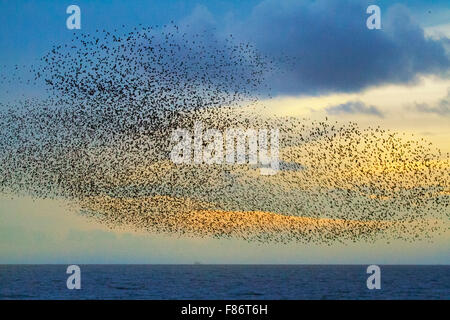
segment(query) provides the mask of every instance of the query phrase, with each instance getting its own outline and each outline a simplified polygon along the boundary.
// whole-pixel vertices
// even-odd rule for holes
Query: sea
[[[58,299],[141,299],[164,300],[168,299],[207,300],[238,300],[321,299],[450,299],[450,265],[380,265],[380,289],[367,289],[367,265],[212,265],[194,264],[192,265],[80,265],[80,289],[69,290],[66,285],[67,279],[70,275],[66,273],[68,265],[0,265],[0,300],[11,299],[37,299],[41,300]]]

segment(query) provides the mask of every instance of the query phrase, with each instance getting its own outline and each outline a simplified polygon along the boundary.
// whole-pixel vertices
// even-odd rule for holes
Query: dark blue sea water
[[[446,299],[450,299],[450,266],[381,266],[381,290],[369,290],[366,285],[367,275],[365,265],[81,265],[81,290],[68,290],[66,286],[66,265],[0,265],[0,299]]]

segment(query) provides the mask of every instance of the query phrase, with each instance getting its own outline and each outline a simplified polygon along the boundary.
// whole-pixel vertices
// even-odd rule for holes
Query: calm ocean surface
[[[366,265],[144,265],[81,265],[81,290],[68,290],[66,286],[67,275],[66,271],[67,265],[0,265],[0,299],[245,299],[446,299],[450,299],[450,266],[381,266],[381,290],[368,290],[366,286]]]

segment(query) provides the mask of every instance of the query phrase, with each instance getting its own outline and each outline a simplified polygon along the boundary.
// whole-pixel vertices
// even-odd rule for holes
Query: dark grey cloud
[[[372,105],[368,106],[363,103],[364,102],[358,101],[350,101],[343,104],[333,106],[326,108],[326,112],[331,115],[346,114],[363,114],[375,116],[380,117],[384,117],[383,113],[376,107]]]
[[[424,103],[416,103],[414,107],[415,110],[419,112],[426,113],[431,113],[436,114],[442,116],[450,116],[450,89],[447,96],[434,105],[432,105]]]
[[[422,27],[414,20],[406,7],[401,5],[394,5],[389,7],[381,6],[382,30],[369,30],[366,26],[366,20],[369,16],[366,12],[367,6],[375,2],[344,0],[340,1],[330,0],[302,1],[266,0],[257,5],[245,21],[237,21],[230,18],[223,29],[244,40],[253,42],[259,50],[281,64],[283,72],[270,75],[270,84],[276,94],[319,94],[329,92],[356,92],[368,87],[389,83],[411,83],[417,80],[417,75],[432,74],[448,77],[450,68],[450,58],[445,49],[448,38],[437,40],[426,38]]]

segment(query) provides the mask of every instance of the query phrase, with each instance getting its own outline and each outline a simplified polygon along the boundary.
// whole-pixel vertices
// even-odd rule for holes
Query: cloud
[[[436,114],[442,116],[450,116],[450,91],[449,89],[448,95],[444,98],[434,105],[430,105],[426,103],[416,103],[414,107],[415,110],[419,112],[426,113],[431,113]]]
[[[376,107],[372,105],[368,106],[363,103],[364,102],[358,101],[351,101],[326,108],[326,112],[331,115],[344,114],[363,114],[376,116],[382,118],[384,117],[384,114]]]
[[[256,47],[275,61],[279,61],[283,73],[271,74],[270,85],[275,94],[321,94],[329,92],[358,92],[367,87],[387,84],[414,83],[420,75],[432,74],[448,77],[450,68],[450,58],[444,49],[449,38],[435,39],[427,38],[422,27],[414,20],[406,7],[401,5],[395,5],[388,7],[381,7],[382,30],[369,30],[366,26],[366,19],[370,16],[365,12],[370,2],[345,0],[341,1],[329,0],[307,1],[282,1],[266,0],[255,6],[249,17],[242,21],[229,21],[226,30],[240,38],[254,43]]]

